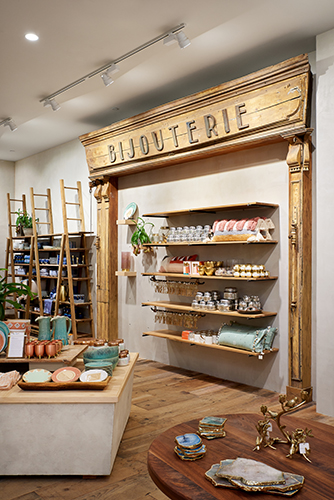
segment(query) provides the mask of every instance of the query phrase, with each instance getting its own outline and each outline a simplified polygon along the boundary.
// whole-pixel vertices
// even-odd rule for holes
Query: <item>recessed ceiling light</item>
[[[36,34],[32,33],[27,33],[25,36],[26,39],[30,41],[37,41],[39,38]]]

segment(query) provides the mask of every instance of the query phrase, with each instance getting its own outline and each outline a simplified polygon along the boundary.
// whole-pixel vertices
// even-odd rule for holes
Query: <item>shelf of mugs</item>
[[[276,276],[263,277],[255,278],[250,278],[246,277],[246,278],[230,276],[220,276],[214,275],[210,276],[204,275],[195,275],[179,273],[169,273],[154,272],[150,273],[142,273],[143,276],[164,276],[168,278],[179,278],[208,279],[230,280],[241,281],[263,281],[276,280],[279,278]]]
[[[152,336],[169,340],[176,341],[190,345],[197,345],[202,347],[221,350],[256,357],[260,359],[265,355],[274,353],[278,352],[278,348],[273,348],[270,350],[266,350],[260,353],[241,349],[234,348],[226,346],[215,344],[207,344],[200,342],[195,341],[182,338],[181,333],[174,330],[158,330],[154,331],[143,332],[143,336]]]
[[[259,313],[254,314],[245,312],[246,313],[241,313],[237,311],[230,311],[208,310],[200,310],[192,308],[189,304],[185,303],[175,303],[168,301],[150,301],[141,303],[143,306],[162,307],[173,310],[184,312],[189,312],[218,315],[234,317],[238,318],[257,319],[271,317],[278,315],[276,312],[263,311]]]

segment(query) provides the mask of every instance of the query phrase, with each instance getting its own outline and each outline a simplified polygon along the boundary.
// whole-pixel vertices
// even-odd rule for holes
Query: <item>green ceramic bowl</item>
[[[92,361],[112,358],[118,356],[119,352],[118,346],[104,346],[98,347],[90,346],[84,351],[83,356],[84,360],[92,360]]]
[[[85,364],[90,363],[99,365],[102,363],[112,364],[114,368],[115,368],[118,362],[119,358],[118,356],[114,356],[116,357],[111,357],[103,359],[90,359],[84,358],[84,362]]]

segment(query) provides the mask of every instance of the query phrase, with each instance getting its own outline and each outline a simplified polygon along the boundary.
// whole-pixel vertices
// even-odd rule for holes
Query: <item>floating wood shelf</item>
[[[137,273],[135,272],[137,271],[116,271],[115,274],[116,276],[120,276],[135,277]]]
[[[241,314],[236,311],[232,311],[222,312],[217,310],[211,311],[194,309],[189,305],[185,303],[175,303],[168,301],[151,301],[147,302],[143,302],[142,305],[147,306],[158,307],[185,312],[194,312],[207,314],[211,314],[241,318],[253,319],[257,319],[276,316],[278,314],[275,312],[263,311],[257,314]]]
[[[277,276],[273,276],[257,278],[243,278],[231,276],[220,276],[212,275],[214,276],[200,275],[194,275],[179,273],[164,273],[157,272],[153,273],[142,273],[143,276],[164,276],[168,278],[178,278],[207,279],[231,280],[240,281],[266,281],[277,280],[278,278]]]
[[[209,213],[214,213],[224,211],[244,210],[258,208],[267,208],[276,209],[279,205],[275,204],[259,202],[249,202],[249,203],[226,205],[208,207],[180,210],[160,212],[143,214],[143,216],[148,217],[168,217],[184,215],[194,214]]]
[[[270,244],[276,244],[279,242],[276,240],[265,240],[263,241],[226,241],[216,242],[212,241],[206,242],[199,241],[189,242],[179,242],[157,243],[145,243],[141,246],[167,247],[165,246],[204,246],[221,245],[240,244],[247,245]]]
[[[132,219],[127,219],[125,220],[116,220],[116,224],[119,225],[133,225],[133,226],[137,225],[137,221]]]
[[[237,353],[260,358],[261,359],[263,355],[272,354],[278,352],[278,348],[274,348],[270,350],[266,350],[260,353],[249,351],[242,349],[232,348],[232,347],[214,344],[207,344],[196,342],[191,340],[183,339],[180,333],[172,330],[159,330],[155,331],[143,332],[143,336],[152,336],[160,338],[164,338],[168,340],[176,341],[192,345],[196,345],[207,348],[219,349],[220,350]]]

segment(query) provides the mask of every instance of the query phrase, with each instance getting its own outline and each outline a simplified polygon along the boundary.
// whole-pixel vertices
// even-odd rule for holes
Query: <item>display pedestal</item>
[[[110,474],[130,412],[134,367],[139,353],[131,353],[129,366],[117,367],[107,387],[102,391],[79,391],[71,390],[54,392],[40,391],[25,391],[16,386],[9,391],[1,391],[0,396],[1,425],[0,444],[0,469],[2,475],[74,475],[93,476]]]

